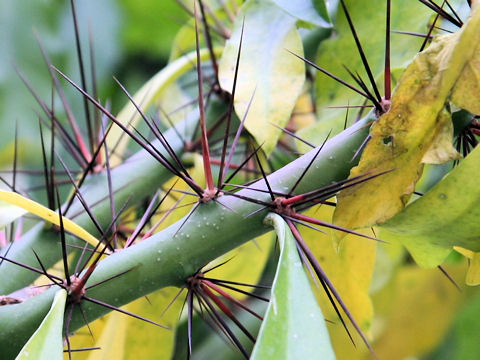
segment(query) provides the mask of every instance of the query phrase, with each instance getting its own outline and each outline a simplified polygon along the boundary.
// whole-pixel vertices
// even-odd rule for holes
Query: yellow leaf
[[[480,102],[477,95],[480,94],[480,42],[474,41],[471,45],[476,45],[474,56],[466,63],[461,75],[458,79],[452,93],[452,102],[457,106],[474,114],[480,114]]]
[[[128,317],[124,314],[115,311],[104,317],[107,319],[104,327],[98,340],[96,341],[95,345],[101,349],[92,351],[88,357],[88,360],[118,359],[120,360],[124,358],[124,347],[126,336]]]
[[[435,138],[430,147],[423,157],[422,162],[426,164],[442,164],[449,161],[458,159],[462,157],[453,146],[453,124],[451,120],[451,116],[445,109],[438,115]]]
[[[476,252],[457,246],[452,247],[458,252],[470,260],[465,281],[466,285],[472,286],[476,286],[480,284],[480,252]]]
[[[355,236],[348,235],[337,253],[333,245],[331,233],[323,234],[308,228],[302,228],[302,234],[329,278],[339,293],[344,302],[363,331],[369,331],[373,315],[373,306],[369,295],[370,283],[374,268],[377,243],[375,241]],[[346,344],[345,341],[348,337],[322,287],[313,286],[325,318],[334,322],[336,324],[327,324],[333,345],[338,358],[343,354],[349,354],[356,349],[351,345]],[[324,205],[317,210],[313,209],[306,213],[325,221],[331,222],[333,208]],[[369,230],[366,234],[371,236],[373,232]],[[355,338],[355,330],[351,330]],[[361,340],[355,342],[361,343]]]
[[[359,228],[381,223],[387,220],[404,208],[422,171],[422,159],[435,139],[442,122],[438,120],[452,89],[469,59],[473,56],[475,47],[471,45],[477,43],[480,30],[480,6],[472,11],[472,16],[457,33],[440,36],[433,41],[429,48],[417,55],[405,71],[400,79],[393,97],[391,110],[382,116],[371,128],[371,138],[364,151],[358,166],[352,169],[350,177],[368,173],[377,173],[388,170],[394,170],[386,174],[341,192],[338,197],[338,205],[335,212],[334,220],[337,225],[352,228]]]
[[[470,262],[466,277],[465,283],[470,286],[475,286],[480,284],[480,253],[476,252],[475,252],[471,261]]]
[[[8,191],[0,190],[0,200],[4,201],[8,203],[26,210],[31,213],[47,221],[56,225],[60,225],[58,213],[49,209],[44,206],[17,193]],[[62,216],[63,220],[64,229],[93,246],[97,245],[99,241],[95,237],[78,225],[69,219]],[[108,249],[106,252],[109,253]]]
[[[160,328],[146,322],[131,318],[128,319],[127,338],[125,346],[125,360],[148,359],[170,359],[174,349],[175,341],[175,334],[176,326],[180,318],[180,313],[183,303],[184,295],[176,299],[176,300],[164,314],[163,312],[179,291],[179,288],[169,287],[148,295],[149,302],[144,298],[136,300],[128,305],[127,310],[133,313],[158,322],[170,328],[170,330]]]
[[[295,128],[302,129],[306,127],[311,126],[316,122],[315,109],[315,105],[312,98],[310,91],[310,86],[304,85],[304,91],[298,98],[294,108],[290,122],[291,123],[295,124]]]
[[[438,269],[421,269],[415,266],[407,266],[399,270],[392,282],[374,297],[376,313],[372,331],[376,338],[373,345],[379,359],[400,360],[419,357],[435,348],[444,337],[464,296],[452,285]],[[445,268],[454,277],[460,276],[464,271],[464,265]],[[369,355],[365,353],[362,359],[372,359]]]

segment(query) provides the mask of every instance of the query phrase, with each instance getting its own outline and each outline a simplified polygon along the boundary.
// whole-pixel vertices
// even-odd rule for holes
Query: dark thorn
[[[206,304],[216,319],[221,325],[223,329],[227,332],[229,336],[243,355],[244,355],[247,360],[249,357],[248,353],[225,321],[222,318],[218,313],[211,302],[209,301],[208,297],[203,295],[204,294],[199,294],[202,298],[202,299]]]
[[[373,137],[369,134],[362,143],[356,151],[351,160],[351,162],[355,161],[355,159],[359,156],[366,146],[371,139]]]
[[[103,284],[121,276],[139,267],[141,265],[138,265],[136,266],[121,272],[106,279],[94,284],[89,286],[84,289],[87,290],[88,290]]]
[[[245,334],[254,344],[256,340],[254,336],[250,334],[250,333],[227,306],[225,304],[221,299],[212,292],[208,286],[202,282],[201,286],[201,290],[204,294],[205,295],[204,299],[209,302],[207,298],[211,299],[224,314],[233,321],[244,334]]]
[[[0,255],[0,259],[4,260],[11,263],[26,269],[37,273],[41,275],[45,275],[45,272],[39,269],[29,265],[20,263],[14,260],[12,260],[4,256]],[[63,280],[62,278],[51,275],[49,275],[56,279],[60,281],[64,281]]]
[[[104,142],[105,163],[107,176],[107,184],[109,200],[110,208],[110,214],[112,219],[116,219],[115,210],[115,204],[114,193],[113,189],[111,171],[110,162],[110,158],[107,144]],[[118,249],[117,226],[115,220],[112,227],[113,243],[113,248]],[[102,136],[105,137],[105,126],[102,121],[101,128]]]
[[[193,297],[192,290],[189,290],[187,294],[188,312],[188,322],[187,326],[188,340],[188,356],[190,357],[192,353],[192,333],[193,313]]]
[[[48,205],[49,209],[54,210],[55,208],[55,203],[54,196],[51,192],[51,187],[49,175],[48,162],[46,156],[45,146],[41,122],[39,119],[39,126],[41,145],[42,150],[43,170],[45,182],[45,186],[47,197]]]
[[[63,218],[61,208],[61,203],[60,196],[58,191],[58,187],[55,188],[56,192],[58,210],[59,222],[60,232],[60,236],[62,251],[63,264],[65,276],[65,278],[68,288],[71,284],[70,275],[68,265],[68,255],[66,247],[65,231],[63,222]]]
[[[452,276],[440,265],[437,266],[437,267],[442,273],[457,289],[461,294],[462,292],[462,290],[458,283],[454,280]]]
[[[364,97],[370,100],[370,99],[369,95],[368,95],[357,88],[350,84],[323,68],[309,60],[288,50],[286,51],[288,51],[293,55],[302,60],[313,67],[336,81],[352,90]]]
[[[38,255],[32,247],[32,252],[33,252],[36,259],[40,266],[43,271],[43,274],[53,283],[64,288],[63,283],[63,279],[57,276],[56,276],[49,274],[43,264]]]
[[[210,57],[215,76],[216,82],[217,84],[218,82],[218,66],[216,57],[214,52],[212,39],[211,36],[208,21],[205,15],[205,11],[204,6],[202,1],[201,0],[197,3],[199,3],[200,11],[202,16],[202,20],[204,27],[205,40],[207,45],[208,50],[210,54]]]
[[[271,124],[285,133],[302,142],[312,148],[315,148],[316,146],[310,142],[300,137],[294,133],[273,123],[271,123]]]
[[[104,233],[104,232],[98,221],[91,210],[91,209],[81,193],[79,188],[74,179],[67,166],[59,154],[56,154],[57,157],[64,169],[65,169],[70,180],[70,182],[73,186],[75,191],[74,191],[72,195],[77,197],[82,205],[88,216],[89,216],[96,228],[103,237]]]
[[[255,153],[255,156],[257,163],[258,164],[264,180],[268,189],[271,199],[273,202],[275,199],[275,197],[271,188],[264,170],[257,153]]]
[[[80,72],[82,88],[87,90],[86,83],[85,69],[83,61],[78,25],[74,0],[71,0],[71,5],[75,36],[75,41]],[[88,101],[84,96],[83,100],[84,108],[86,119],[87,129],[90,142],[91,149],[93,149],[93,139],[92,126],[89,108]]]
[[[90,335],[93,340],[95,339],[92,331],[90,327],[88,319],[85,312],[82,307],[80,302],[78,305],[78,306],[83,319],[85,324],[86,325]]]
[[[234,287],[221,282],[220,281],[215,279],[211,279],[210,281],[213,283],[217,285],[231,290],[254,298],[267,302],[269,302],[269,299],[253,293],[240,289]],[[248,284],[240,284],[243,286],[248,286]],[[208,280],[206,277],[205,280]],[[253,286],[251,287],[255,287],[257,286]]]
[[[240,35],[239,46],[237,54],[236,63],[234,72],[234,76],[230,102],[227,115],[227,121],[224,138],[222,150],[220,167],[218,181],[217,186],[219,189],[222,188],[224,175],[226,175],[224,171],[225,162],[225,158],[228,144],[228,136],[230,129],[231,122],[233,115],[234,103],[236,88],[238,73],[239,65],[241,54],[241,50],[243,38],[244,26],[244,21],[243,21]],[[232,150],[231,153],[235,152],[232,144]],[[239,129],[244,126],[240,125]],[[231,160],[230,156],[228,160]]]
[[[197,66],[198,90],[198,98],[200,117],[201,136],[202,152],[204,171],[205,178],[208,190],[213,191],[214,189],[214,184],[211,169],[209,147],[208,143],[205,116],[205,107],[203,99],[203,80],[201,63],[199,37],[197,20],[196,9],[196,2],[194,2],[195,33],[196,44]]]
[[[292,188],[287,195],[287,197],[291,196],[294,192],[296,188],[299,184],[308,171],[319,154],[320,153],[331,134],[331,130],[327,135],[325,139],[315,154],[310,161],[307,166],[303,171],[300,176],[296,181]]]
[[[260,150],[261,146],[261,145],[255,149],[239,166],[238,168],[234,170],[232,174],[225,180],[222,189],[228,183],[229,183],[232,178],[241,170],[256,153]]]
[[[369,78],[372,87],[375,93],[377,101],[381,103],[381,96],[377,87],[372,73],[364,52],[360,42],[351,18],[347,8],[344,0],[341,0],[341,4],[347,19],[348,23],[356,44],[358,50],[362,60],[362,62]]]
[[[391,18],[391,0],[387,0],[386,27],[386,33],[385,54],[385,58],[384,81],[384,91],[386,100],[390,100],[391,96],[391,79],[390,56],[390,40]]]
[[[157,326],[165,329],[169,329],[168,327],[153,321],[140,316],[127,311],[109,304],[102,301],[85,296],[84,295],[83,299],[93,303],[104,307],[124,314],[137,319],[150,323]]]
[[[331,292],[346,315],[367,347],[374,358],[377,359],[377,357],[372,347],[368,341],[357,323],[343,301],[335,288],[328,278],[322,267],[306,244],[305,242],[296,228],[291,222],[287,220],[287,223],[292,231],[292,232],[298,243],[310,262],[322,284],[325,284],[324,288],[327,287]]]

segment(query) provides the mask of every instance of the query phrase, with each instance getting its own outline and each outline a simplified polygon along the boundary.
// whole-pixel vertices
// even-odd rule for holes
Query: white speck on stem
[[[272,293],[270,300],[270,302],[272,305],[273,312],[276,316],[277,314],[277,309],[276,298],[274,294]]]

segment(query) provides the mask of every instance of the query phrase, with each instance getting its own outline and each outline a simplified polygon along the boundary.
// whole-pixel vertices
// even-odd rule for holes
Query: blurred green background
[[[70,1],[50,0],[27,1],[3,0],[0,3],[0,165],[4,166],[11,163],[15,123],[18,122],[20,157],[24,164],[35,162],[39,153],[38,128],[38,114],[41,110],[15,71],[12,63],[19,67],[45,102],[50,103],[51,81],[34,33],[36,30],[54,65],[79,82],[78,63],[75,47]],[[166,64],[175,34],[188,17],[184,10],[173,0],[119,0],[82,0],[76,2],[76,6],[83,49],[83,55],[89,75],[89,27],[93,37],[96,70],[99,87],[99,94],[102,101],[111,100],[113,111],[118,111],[126,101],[111,77],[117,77],[132,92]],[[65,84],[64,89],[74,110],[82,111],[82,103],[78,94]],[[61,112],[61,106],[55,106]]]

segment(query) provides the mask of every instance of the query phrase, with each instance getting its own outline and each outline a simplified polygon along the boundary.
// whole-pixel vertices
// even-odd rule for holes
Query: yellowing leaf
[[[382,239],[387,240],[394,239],[400,241],[408,250],[414,258],[416,262],[422,266],[431,267],[439,265],[455,245],[476,252],[480,251],[480,209],[478,205],[480,197],[480,188],[477,183],[480,176],[480,148],[476,148],[453,170],[423,196],[413,202],[391,219],[379,226],[383,229],[380,235]]]
[[[385,27],[386,0],[370,0],[366,1],[352,0],[345,0],[373,74],[381,92],[383,82],[378,74],[383,74],[384,66]],[[320,121],[312,127],[301,132],[300,136],[318,144],[328,133],[332,128],[332,136],[340,132],[343,128],[346,109],[334,109],[326,107],[333,106],[358,105],[363,104],[364,98],[341,84],[321,73],[317,73],[315,79],[317,111]],[[320,66],[350,83],[354,83],[343,65],[347,66],[353,72],[358,71],[362,74],[363,64],[354,43],[349,26],[343,11],[339,9],[335,21],[335,35],[320,43],[315,62]],[[403,1],[391,1],[391,29],[407,29],[413,32],[425,32],[431,10],[418,1],[410,1],[407,7]],[[418,50],[424,39],[392,33],[392,69],[398,68],[403,70],[407,62],[411,60]],[[350,109],[350,124],[357,115],[357,109]],[[398,78],[398,74],[393,74],[394,80]],[[316,139],[312,135],[313,131],[317,134]]]
[[[452,102],[457,106],[474,114],[480,114],[480,102],[477,95],[480,94],[480,42],[474,41],[471,45],[475,47],[475,52],[472,58],[466,63],[461,75],[458,79],[453,90],[452,97]]]
[[[461,156],[452,145],[453,139],[453,124],[451,120],[451,116],[445,109],[438,115],[435,138],[430,147],[423,157],[422,162],[426,164],[442,164],[449,161],[461,158]]]
[[[47,221],[56,225],[60,225],[58,213],[49,209],[44,206],[17,193],[8,191],[0,190],[0,200],[1,200],[18,207],[24,209],[33,214]],[[98,240],[92,235],[74,222],[67,218],[63,217],[63,221],[64,229],[93,246],[98,245]],[[108,249],[106,252],[109,253]]]
[[[371,138],[363,153],[359,165],[352,170],[350,176],[392,170],[391,172],[341,192],[339,196],[334,218],[336,224],[351,228],[358,228],[384,222],[404,208],[422,171],[422,159],[436,137],[439,124],[438,119],[452,89],[466,64],[474,53],[473,43],[477,42],[480,31],[480,6],[473,10],[471,17],[457,33],[442,36],[435,39],[427,50],[417,55],[402,75],[392,99],[392,108],[373,125],[371,131]]]
[[[255,95],[246,120],[245,126],[259,144],[264,144],[262,149],[269,156],[282,132],[270,123],[285,127],[290,117],[298,96],[301,92],[305,77],[305,64],[286,50],[287,49],[302,56],[303,52],[301,39],[295,25],[296,19],[279,8],[270,1],[248,0],[242,7],[234,26],[231,38],[227,41],[219,67],[219,79],[221,87],[228,92],[232,91],[235,68],[243,21],[245,21],[241,56],[238,73],[235,96],[235,110],[240,119],[245,115],[248,104],[255,90]]]

